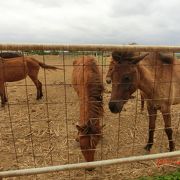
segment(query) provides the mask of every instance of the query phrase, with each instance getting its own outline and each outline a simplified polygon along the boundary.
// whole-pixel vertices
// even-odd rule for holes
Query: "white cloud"
[[[87,0],[38,0],[7,0],[1,2],[0,10],[1,14],[0,21],[0,42],[26,42],[41,43],[45,42],[49,43],[53,42],[60,43],[121,43],[137,42],[141,44],[179,44],[180,42],[179,32],[180,28],[179,19],[179,13],[180,1],[178,0],[129,0],[124,1],[122,0],[99,0],[95,1]]]

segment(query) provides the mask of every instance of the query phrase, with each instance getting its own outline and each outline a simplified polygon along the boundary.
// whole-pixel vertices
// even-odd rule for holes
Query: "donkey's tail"
[[[40,66],[41,67],[45,69],[54,70],[63,70],[63,68],[59,68],[51,65],[48,65],[42,62],[40,62],[37,60],[33,58],[30,58],[34,61],[37,62]]]

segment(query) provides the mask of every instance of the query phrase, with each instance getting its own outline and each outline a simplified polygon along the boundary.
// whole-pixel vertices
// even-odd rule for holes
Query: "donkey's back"
[[[152,98],[158,100],[158,103],[163,104],[164,102],[168,102],[168,104],[179,104],[180,102],[180,75],[180,63],[175,57],[173,54],[165,53],[150,53],[140,64],[140,66],[144,66],[146,70],[145,72],[147,73],[149,77],[151,77],[154,88]]]
[[[82,91],[83,91],[84,88],[87,88],[88,84],[90,84],[94,83],[95,86],[95,82],[100,81],[101,83],[101,75],[95,59],[94,58],[89,56],[84,56],[86,57],[80,58],[78,59],[73,62],[74,69],[73,70],[72,79],[72,83],[74,88],[78,94],[79,95],[83,95]]]

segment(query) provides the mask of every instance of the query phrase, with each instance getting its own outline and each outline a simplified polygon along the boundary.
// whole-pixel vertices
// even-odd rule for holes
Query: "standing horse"
[[[180,73],[179,75],[180,67],[180,63],[171,55],[166,54],[162,53],[151,53],[141,54],[137,56],[132,52],[120,52],[116,51],[112,53],[112,59],[116,62],[112,70],[112,87],[111,98],[109,104],[109,108],[112,113],[117,113],[121,111],[125,103],[127,102],[133,92],[134,93],[139,88],[143,93],[144,98],[147,100],[147,106],[149,117],[149,136],[147,146],[146,144],[145,149],[149,151],[152,147],[153,143],[155,127],[155,123],[157,114],[157,110],[160,110],[163,116],[164,121],[165,125],[165,131],[169,141],[169,150],[172,151],[176,148],[172,136],[173,132],[171,126],[171,105],[180,103],[180,84],[176,82],[180,82]]]
[[[103,114],[103,110],[102,95],[104,89],[103,87],[102,78],[101,76],[95,60],[93,57],[84,57],[82,58],[74,61],[73,64],[72,82],[73,86],[79,97],[80,105],[80,119],[78,123],[78,125],[76,125],[78,132],[79,141],[82,153],[86,161],[89,162],[94,160],[94,156],[96,147],[99,141],[101,136],[101,132],[100,119],[101,118]]]
[[[42,90],[42,84],[38,79],[38,74],[40,67],[47,69],[55,70],[60,68],[58,68],[53,66],[47,65],[44,63],[40,62],[33,58],[27,57],[15,57],[17,58],[12,58],[7,61],[6,59],[0,58],[0,89],[1,103],[3,107],[7,101],[6,95],[5,92],[5,88],[4,83],[7,82],[12,82],[21,80],[27,77],[27,75],[29,76],[34,83],[37,89],[37,100],[42,98],[43,95]]]

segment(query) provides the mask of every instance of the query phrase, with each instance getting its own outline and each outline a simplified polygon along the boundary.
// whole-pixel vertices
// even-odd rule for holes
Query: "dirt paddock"
[[[62,56],[45,55],[44,59],[47,64],[55,65],[61,67],[65,67],[65,70],[49,71],[41,69],[39,75],[39,79],[43,84],[43,90],[44,96],[42,100],[36,101],[36,90],[34,85],[30,79],[20,81],[11,83],[7,83],[7,91],[9,102],[4,108],[0,108],[0,170],[8,170],[35,167],[41,167],[53,165],[60,165],[72,163],[84,162],[79,146],[75,141],[76,131],[75,125],[79,117],[79,109],[78,98],[71,84],[72,62],[77,57],[66,55],[64,61]],[[148,118],[146,108],[142,114],[140,111],[140,99],[139,92],[134,93],[135,98],[130,100],[125,106],[121,115],[113,114],[108,110],[108,102],[110,98],[111,85],[107,85],[104,80],[105,90],[103,98],[105,112],[101,123],[106,125],[103,129],[103,138],[99,144],[96,153],[96,160],[126,157],[133,155],[142,155],[146,153],[143,149],[147,141],[148,125]],[[143,175],[149,175],[154,172],[165,171],[167,166],[162,168],[157,166],[156,161],[148,161],[96,168],[92,173],[84,170],[77,170],[22,177],[20,179],[60,179],[94,179],[133,179]],[[167,152],[168,142],[163,129],[164,125],[162,117],[159,113],[156,124],[158,129],[155,133],[155,141],[151,153]],[[180,149],[180,136],[178,127],[179,123],[179,111],[180,105],[172,106],[172,122],[177,151]],[[109,58],[97,57],[104,79],[108,69],[105,65],[109,63]],[[43,56],[33,56],[39,60],[43,62]],[[19,179],[17,178],[6,178],[9,179]]]

